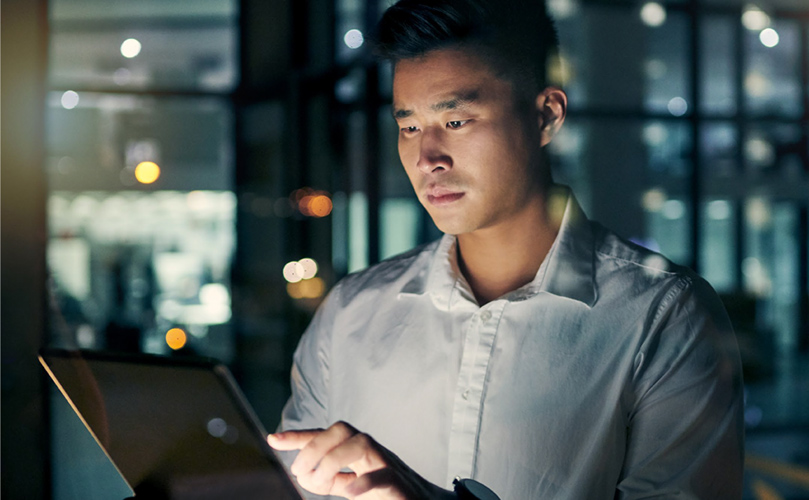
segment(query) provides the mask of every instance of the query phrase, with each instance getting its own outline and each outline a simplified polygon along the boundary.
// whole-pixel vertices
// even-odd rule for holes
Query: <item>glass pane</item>
[[[576,2],[574,8],[561,9],[564,14],[558,22],[563,62],[554,81],[563,82],[570,93],[571,107],[580,107],[646,109],[652,111],[670,113],[679,116],[687,113],[689,100],[687,50],[687,18],[682,13],[664,9],[651,18],[642,8],[615,8],[604,4],[596,5]],[[557,7],[550,10],[561,10]]]
[[[88,191],[84,192],[52,191],[48,201],[49,241],[47,253],[53,291],[59,305],[59,321],[53,322],[53,342],[63,346],[163,353],[185,346],[185,350],[229,360],[232,355],[229,321],[231,316],[230,267],[235,245],[235,196],[230,192],[201,191],[113,192]],[[168,334],[174,327],[182,330]]]
[[[736,243],[735,208],[730,199],[710,199],[701,204],[700,230],[701,238],[700,259],[702,276],[720,293],[730,293],[736,289],[735,263],[736,253]]]
[[[391,198],[382,200],[380,208],[380,258],[384,259],[408,251],[416,246],[422,206],[413,198]]]
[[[758,123],[748,128],[743,151],[746,169],[750,172],[764,173],[769,172],[775,172],[789,176],[801,175],[803,162],[801,157],[802,145],[802,138],[800,128],[797,124],[775,123]]]
[[[571,107],[624,108],[640,109],[643,105],[646,93],[642,58],[637,48],[646,47],[649,28],[644,27],[635,9],[617,9],[602,5],[582,4],[580,8],[581,15],[559,24],[563,42],[576,39],[565,47],[569,71],[573,79],[571,87]],[[631,57],[625,57],[630,53],[638,55]],[[565,30],[570,30],[570,35],[565,35]],[[614,26],[621,26],[620,31]]]
[[[48,96],[47,117],[47,171],[51,189],[66,190],[170,189],[177,190],[205,189],[230,190],[233,182],[232,115],[228,102],[214,98],[159,98],[138,96],[53,91]],[[157,166],[154,179],[137,175],[143,162],[151,162]]]
[[[745,30],[745,42],[748,58],[744,78],[745,102],[746,109],[753,113],[770,115],[799,116],[803,113],[800,88],[800,32],[798,22],[775,20],[770,27],[762,31]]]
[[[231,18],[236,16],[238,11],[238,0],[173,0],[169,2],[162,0],[140,0],[136,2],[111,2],[107,0],[49,0],[49,13],[51,21],[84,21],[91,20],[95,21],[128,19],[135,21],[147,19],[174,19],[183,18],[190,19]]]
[[[702,125],[700,141],[700,156],[703,176],[710,185],[710,179],[725,179],[733,176],[739,171],[738,144],[738,130],[733,122],[709,122]]]
[[[180,0],[169,2],[150,0],[134,2],[112,2],[101,0],[52,0],[49,4],[50,28],[49,53],[49,69],[50,85],[57,88],[142,90],[147,89],[195,90],[220,92],[234,89],[238,83],[237,31],[238,3],[234,0]]]
[[[747,199],[745,208],[746,242],[745,258],[743,262],[744,288],[747,292],[759,298],[761,305],[757,326],[762,330],[771,332],[774,346],[786,352],[797,343],[796,329],[798,292],[798,260],[797,221],[797,209],[793,203],[773,203],[770,199],[763,197],[752,197]]]
[[[684,121],[648,121],[612,119],[577,120],[574,144],[579,153],[573,153],[568,144],[555,147],[571,151],[571,155],[580,155],[580,171],[569,169],[577,183],[574,190],[589,217],[598,221],[623,236],[662,253],[678,263],[690,263],[691,200],[689,192],[691,164],[688,159],[692,145],[690,126]],[[561,167],[568,160],[559,161]]]
[[[735,113],[737,93],[735,82],[737,68],[735,55],[736,51],[734,32],[738,21],[735,16],[703,16],[701,25],[700,72],[702,78],[700,85],[702,98],[700,111],[710,113]]]
[[[692,202],[689,191],[689,181],[691,166],[688,156],[692,147],[692,139],[689,125],[683,122],[659,121],[649,121],[642,128],[642,143],[646,149],[646,188],[640,202],[646,214],[646,243],[653,249],[659,251],[674,261],[683,264],[689,263],[691,252],[690,241]]]
[[[684,14],[669,11],[665,16],[665,20],[660,26],[648,26],[645,31],[647,52],[643,64],[644,79],[646,88],[644,103],[646,109],[650,111],[668,113],[674,116],[681,116],[690,111],[689,63],[687,58],[688,20]],[[633,53],[639,53],[636,47]]]
[[[237,83],[236,30],[230,21],[223,21],[221,25],[176,27],[165,28],[92,26],[78,30],[61,28],[56,24],[50,38],[50,57],[49,78],[51,87],[91,89],[124,89],[129,90],[162,89],[222,92],[233,90]]]

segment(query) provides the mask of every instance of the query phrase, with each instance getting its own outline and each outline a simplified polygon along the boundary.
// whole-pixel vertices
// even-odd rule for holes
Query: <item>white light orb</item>
[[[363,45],[364,41],[364,37],[361,31],[357,29],[351,29],[345,33],[343,40],[346,45],[351,49],[357,49]]]
[[[666,10],[662,5],[656,2],[647,2],[642,8],[640,14],[641,20],[647,25],[651,27],[658,27],[665,23],[666,17]]]
[[[138,40],[133,38],[126,39],[121,45],[120,51],[123,56],[127,58],[133,58],[140,54],[142,48],[142,44]]]
[[[765,47],[772,48],[778,45],[780,38],[776,30],[770,28],[766,28],[759,34],[759,38],[761,42]]]
[[[75,91],[69,90],[62,94],[61,100],[61,104],[64,109],[74,109],[78,105],[79,101],[79,95]]]

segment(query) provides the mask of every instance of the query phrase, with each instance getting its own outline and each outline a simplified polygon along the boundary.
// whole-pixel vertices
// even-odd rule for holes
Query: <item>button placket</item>
[[[466,325],[467,329],[464,342],[459,376],[457,381],[449,447],[448,480],[457,475],[470,478],[474,471],[475,456],[481,406],[484,394],[485,381],[499,322],[493,321],[495,314],[501,314],[505,304],[494,304],[494,314],[490,308],[477,311]]]

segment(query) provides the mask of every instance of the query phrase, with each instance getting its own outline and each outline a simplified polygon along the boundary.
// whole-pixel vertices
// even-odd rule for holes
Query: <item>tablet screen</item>
[[[40,359],[66,398],[138,496],[177,498],[261,498],[300,499],[296,489],[265,440],[266,434],[225,367],[210,360],[54,350],[42,350]]]

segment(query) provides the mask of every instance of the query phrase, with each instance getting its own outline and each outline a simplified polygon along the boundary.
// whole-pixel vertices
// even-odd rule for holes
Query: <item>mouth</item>
[[[428,189],[426,193],[427,201],[434,206],[442,206],[450,204],[462,198],[466,194],[463,192],[455,191],[445,188],[436,186]]]

